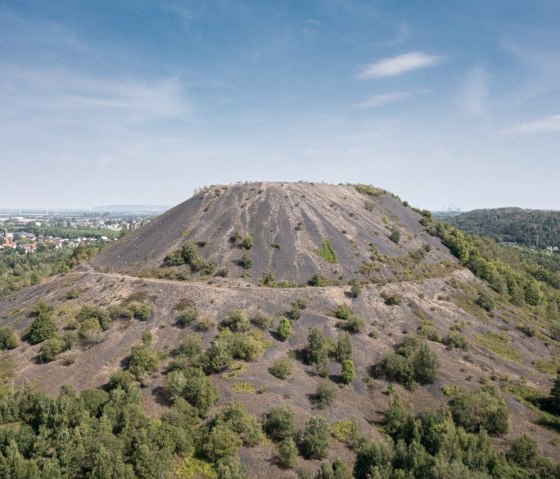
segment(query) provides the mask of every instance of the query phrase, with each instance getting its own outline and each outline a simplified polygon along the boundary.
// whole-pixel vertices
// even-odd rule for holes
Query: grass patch
[[[191,456],[184,459],[176,471],[176,476],[181,479],[217,479],[217,475],[211,463],[195,458]]]
[[[536,368],[541,372],[552,375],[555,375],[560,368],[560,360],[552,361],[539,360],[536,364]]]
[[[229,379],[237,377],[246,371],[247,367],[245,363],[241,362],[235,362],[230,366],[229,371],[228,371],[222,374],[221,377],[225,379]]]
[[[236,383],[232,385],[232,389],[237,392],[241,392],[245,393],[254,394],[256,393],[256,390],[253,384],[249,382],[243,382],[239,383]]]
[[[512,347],[510,338],[505,334],[499,334],[491,332],[485,332],[487,333],[482,333],[476,336],[476,342],[480,345],[488,349],[503,358],[520,363],[522,359],[519,353]]]
[[[375,187],[371,185],[363,184],[357,184],[356,183],[355,188],[359,193],[365,194],[371,196],[379,197],[380,196],[384,193],[384,190]]]
[[[444,395],[448,397],[452,397],[456,396],[462,392],[460,386],[452,384],[453,385],[447,385],[442,387],[441,390]]]
[[[338,262],[338,258],[336,253],[332,247],[329,240],[323,240],[321,247],[317,252],[318,255],[327,261],[334,264]]]
[[[350,420],[343,421],[345,420],[335,422],[331,426],[331,435],[336,439],[341,442],[350,446],[355,445],[359,441],[361,436],[361,432],[356,420],[353,416]]]

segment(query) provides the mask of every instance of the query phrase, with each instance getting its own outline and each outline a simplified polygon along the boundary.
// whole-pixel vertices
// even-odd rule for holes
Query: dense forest
[[[472,234],[491,237],[500,242],[512,242],[534,247],[560,246],[560,211],[531,210],[518,208],[499,208],[497,209],[484,209],[476,210],[444,219],[450,224]]]

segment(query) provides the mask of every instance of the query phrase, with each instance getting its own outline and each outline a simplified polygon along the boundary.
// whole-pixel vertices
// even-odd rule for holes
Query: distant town
[[[17,211],[0,209],[0,254],[6,252],[15,252],[19,254],[27,254],[36,252],[90,244],[94,242],[110,242],[143,225],[164,211],[163,207],[159,208],[135,207],[122,207],[120,212],[95,210],[85,211],[52,212],[27,210]]]

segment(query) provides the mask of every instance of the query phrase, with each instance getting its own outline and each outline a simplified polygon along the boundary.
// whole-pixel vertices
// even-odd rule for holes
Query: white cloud
[[[404,99],[409,97],[411,93],[404,91],[400,92],[392,92],[392,93],[376,95],[371,97],[367,100],[363,102],[356,104],[355,107],[361,109],[374,108],[385,104],[390,103]]]
[[[557,114],[538,120],[527,122],[520,123],[511,127],[506,130],[506,132],[511,133],[530,134],[537,133],[556,132],[560,132],[560,114]]]
[[[487,116],[489,112],[487,103],[489,92],[489,87],[490,75],[483,69],[478,67],[471,70],[467,76],[463,84],[459,94],[459,100],[461,107],[469,117],[480,117]]]
[[[410,52],[405,54],[383,59],[377,62],[364,66],[358,76],[359,79],[373,79],[383,77],[400,75],[407,72],[429,67],[436,65],[441,62],[442,58],[438,56],[430,55],[420,52]]]
[[[132,78],[107,78],[91,76],[66,69],[55,69],[35,70],[7,64],[0,64],[0,70],[3,80],[0,86],[0,104],[3,108],[3,116],[12,112],[20,115],[36,113],[42,114],[55,113],[62,115],[81,114],[109,115],[114,119],[116,114],[134,121],[146,121],[163,118],[176,118],[188,113],[188,107],[183,97],[180,82],[176,77],[151,80]]]

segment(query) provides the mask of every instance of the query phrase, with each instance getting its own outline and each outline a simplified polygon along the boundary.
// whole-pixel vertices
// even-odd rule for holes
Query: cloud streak
[[[507,129],[505,132],[519,134],[534,134],[541,133],[560,132],[560,114],[557,114],[538,120],[520,123]]]
[[[390,103],[402,100],[406,98],[410,97],[410,92],[402,91],[384,94],[376,95],[371,97],[367,100],[358,104],[354,105],[355,108],[362,109],[374,108]]]
[[[405,54],[383,59],[371,64],[365,65],[361,70],[357,78],[367,80],[400,75],[409,72],[434,66],[441,62],[442,58],[438,56],[430,55],[420,52],[410,52]]]

